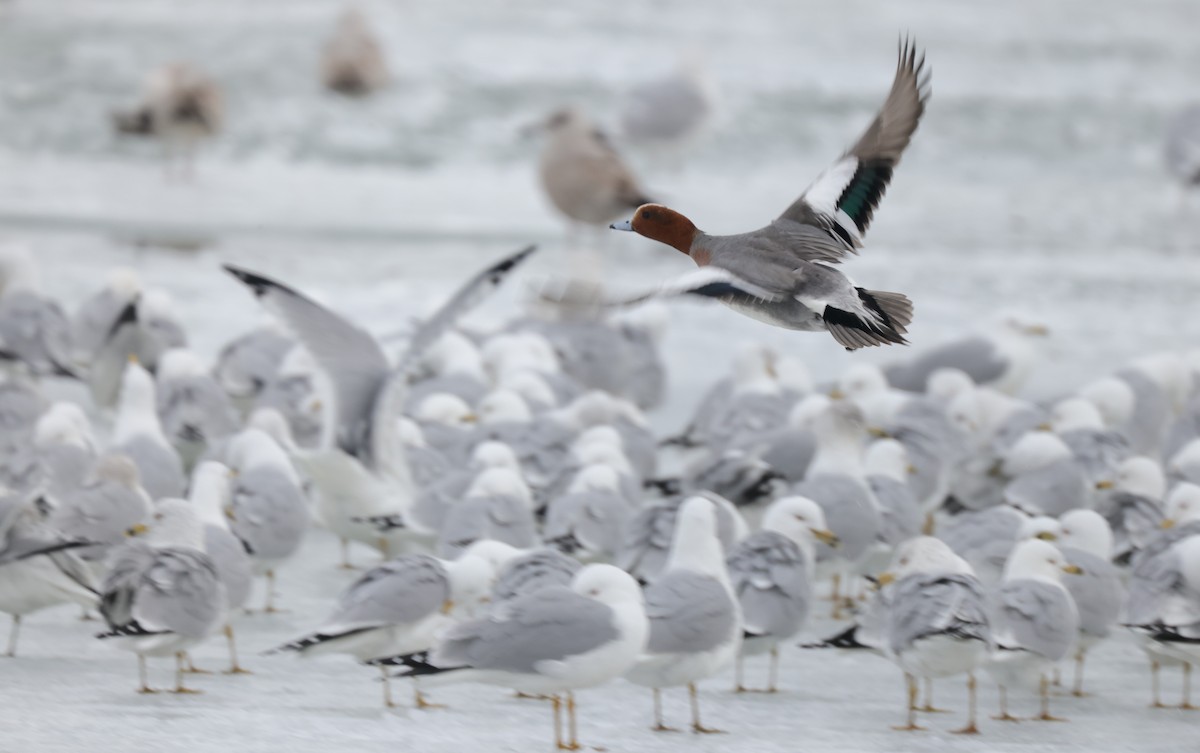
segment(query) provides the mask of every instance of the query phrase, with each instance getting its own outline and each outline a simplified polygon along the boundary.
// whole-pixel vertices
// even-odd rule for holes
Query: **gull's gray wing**
[[[239,417],[228,396],[212,377],[206,375],[160,380],[157,391],[157,410],[166,438],[174,444],[212,443],[233,434],[239,427]]]
[[[912,492],[906,484],[889,477],[879,476],[868,476],[868,483],[879,505],[881,524],[879,538],[885,543],[896,546],[910,539],[920,535],[923,518],[920,508]]]
[[[251,399],[259,395],[276,376],[284,359],[295,345],[295,340],[271,328],[262,328],[247,333],[227,343],[218,354],[213,376],[226,394],[235,399]]]
[[[419,489],[424,489],[444,478],[457,467],[453,461],[436,448],[426,446],[422,447],[406,447],[407,458],[413,481]]]
[[[156,549],[143,545],[130,545],[122,548],[113,559],[112,566],[103,586],[100,611],[115,635],[175,633],[188,638],[201,639],[210,633],[222,618],[225,608],[225,593],[211,559],[199,551],[179,548]]]
[[[547,542],[557,543],[569,554],[574,554],[574,546],[582,546],[591,553],[609,556],[617,551],[628,522],[635,509],[618,491],[587,490],[567,494],[551,500],[547,510],[544,536]]]
[[[1079,625],[1078,615],[1066,589],[1055,584],[1033,579],[1016,579],[1004,583],[997,591],[993,625],[997,644],[1001,649],[1029,651],[1052,661],[1058,661],[1065,657],[1075,640]]]
[[[889,593],[889,607],[886,611],[886,634],[890,650],[897,654],[912,648],[917,641],[937,636],[947,636],[960,640],[979,640],[991,646],[992,635],[984,592],[981,584],[974,576],[954,574],[918,574],[905,577],[895,583]]]
[[[328,428],[336,430],[336,446],[356,457],[364,457],[369,451],[370,422],[376,399],[390,369],[386,356],[372,335],[295,290],[264,276],[227,264],[223,268],[249,287],[261,304],[278,317],[296,336],[331,380],[336,398],[336,425]]]
[[[800,549],[791,539],[772,531],[761,531],[748,537],[737,545],[727,559],[732,586],[741,606],[744,632],[748,636],[771,636],[783,639],[796,634],[803,626],[809,612],[812,588],[811,583],[812,574]]]
[[[180,456],[171,446],[163,444],[156,438],[148,435],[137,435],[129,438],[116,449],[130,458],[138,468],[140,483],[152,500],[167,498],[178,498],[183,497],[187,482]]]
[[[687,570],[673,570],[665,573],[645,588],[646,613],[650,623],[650,632],[646,650],[653,654],[689,653],[713,650],[728,640],[737,620],[737,608],[721,583],[715,578]]]
[[[1131,455],[1129,443],[1118,431],[1081,429],[1062,433],[1060,437],[1067,446],[1092,482],[1111,478],[1118,465]]]
[[[453,505],[447,513],[440,531],[437,550],[439,555],[448,558],[455,558],[473,543],[480,540],[493,539],[518,548],[530,548],[538,543],[536,524],[532,511],[524,501],[504,495],[480,495],[469,497]]]
[[[536,250],[536,246],[528,246],[490,265],[470,278],[435,312],[423,320],[411,337],[395,371],[383,383],[370,406],[371,418],[370,452],[374,462],[399,478],[407,478],[407,470],[403,465],[402,443],[395,427],[395,419],[403,414],[407,399],[410,372],[428,348],[464,315],[490,297],[517,267]]]
[[[213,562],[221,581],[225,588],[228,608],[235,609],[244,605],[249,596],[253,583],[253,572],[251,560],[241,540],[225,528],[212,525],[205,525],[205,551]]]
[[[79,555],[90,562],[104,559],[109,546],[121,543],[124,539],[124,532],[132,526],[147,519],[152,511],[147,496],[114,481],[99,480],[83,485],[57,501],[48,519],[49,524],[69,538],[91,541],[98,545],[79,550]]]
[[[1015,478],[1005,487],[1003,495],[1006,503],[1031,515],[1045,515],[1057,517],[1070,510],[1089,507],[1090,495],[1090,486],[1082,469],[1073,459],[1068,458]]]
[[[422,554],[402,556],[370,569],[344,591],[325,624],[338,626],[393,625],[413,623],[439,611],[451,597],[449,577],[441,563],[434,557]]]
[[[1084,551],[1069,547],[1061,547],[1061,552],[1070,564],[1078,566],[1082,571],[1080,575],[1064,578],[1064,585],[1070,593],[1075,603],[1079,617],[1080,631],[1084,634],[1101,638],[1107,636],[1117,621],[1125,602],[1125,591],[1119,571],[1111,562]]]
[[[71,327],[66,315],[57,303],[31,290],[11,290],[0,299],[0,340],[4,350],[29,366],[33,373],[40,375],[53,374],[75,376],[70,366],[72,362]]]
[[[1143,373],[1133,368],[1127,368],[1116,372],[1115,376],[1126,382],[1134,392],[1134,408],[1127,423],[1118,429],[1128,438],[1133,454],[1144,454],[1157,457],[1158,450],[1165,434],[1165,428],[1173,411],[1169,398],[1161,387]]]
[[[993,341],[980,335],[946,343],[928,350],[905,362],[894,364],[884,369],[890,386],[913,392],[925,392],[928,377],[941,368],[954,368],[963,371],[977,384],[984,385],[999,379],[1009,368],[1009,364],[1002,356]]]
[[[735,506],[742,507],[770,498],[776,490],[776,481],[780,476],[767,462],[741,450],[731,449],[702,457],[690,466],[682,481],[684,492],[706,491],[714,493],[732,502]]]
[[[1012,508],[1004,507],[995,507],[980,511],[963,513],[952,518],[950,522],[939,530],[939,537],[957,554],[973,564],[981,573],[985,564],[988,573],[997,574],[1002,571],[1008,556],[1019,534],[1024,516]]]
[[[568,586],[582,565],[573,558],[554,550],[545,549],[515,557],[504,565],[499,571],[491,591],[493,604],[498,604],[510,601],[520,596],[552,586]]]
[[[432,663],[445,667],[460,666],[535,675],[544,662],[556,662],[598,649],[619,637],[612,610],[606,605],[576,593],[566,586],[551,586],[519,597],[497,608],[488,617],[461,624],[450,629],[433,653]]]
[[[614,560],[614,564],[628,572],[641,582],[647,582],[660,572],[665,564],[671,542],[678,505],[673,505],[668,501],[644,507],[631,519],[626,527],[621,545]]]
[[[1160,533],[1165,514],[1160,501],[1128,492],[1116,491],[1111,494],[1098,496],[1096,510],[1105,517],[1114,535],[1114,559],[1126,560],[1137,550],[1144,548]]]
[[[807,478],[793,487],[793,494],[810,498],[821,507],[826,517],[827,526],[840,540],[840,547],[836,551],[821,542],[817,544],[817,561],[839,558],[855,561],[877,540],[882,524],[880,512],[872,500],[867,487],[848,476],[837,474],[822,474]]]
[[[270,467],[256,467],[239,475],[231,492],[231,506],[234,514],[229,527],[256,559],[271,561],[287,558],[298,548],[309,525],[311,515],[304,493],[284,472]]]
[[[884,194],[893,172],[918,125],[928,96],[928,75],[924,68],[924,55],[918,56],[915,47],[907,40],[901,46],[893,85],[880,111],[854,146],[832,166],[819,176],[805,192],[785,210],[774,225],[781,226],[795,223],[814,226],[839,239],[846,252],[852,252],[859,247],[876,208]],[[824,253],[809,260],[839,261],[841,257],[830,258]]]
[[[747,445],[749,450],[756,454],[787,482],[796,483],[803,479],[815,454],[816,446],[815,435],[809,430],[785,425],[763,435],[756,444]]]

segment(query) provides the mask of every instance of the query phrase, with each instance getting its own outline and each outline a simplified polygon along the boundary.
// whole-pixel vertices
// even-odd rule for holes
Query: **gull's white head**
[[[889,388],[887,380],[881,369],[873,364],[863,363],[858,363],[846,371],[838,381],[838,386],[841,392],[852,399],[861,399],[885,393]]]
[[[171,380],[206,376],[208,372],[202,360],[193,352],[185,348],[171,348],[163,353],[159,358],[157,372],[158,383],[163,384]]]
[[[1071,449],[1056,435],[1045,432],[1029,432],[1022,436],[1004,455],[1003,464],[1004,472],[1010,476],[1017,476],[1037,470],[1071,457]]]
[[[507,468],[519,472],[520,468],[519,460],[514,452],[507,444],[497,441],[486,441],[476,446],[472,452],[471,461],[471,467],[480,469],[499,467]]]
[[[455,560],[442,563],[446,570],[450,588],[451,615],[460,619],[473,617],[489,600],[491,590],[496,578],[497,570],[488,559],[474,554],[469,549]]]
[[[1101,413],[1094,403],[1084,398],[1075,397],[1063,400],[1057,403],[1051,412],[1050,420],[1053,431],[1060,434],[1071,431],[1082,430],[1103,430],[1105,425]]]
[[[501,496],[517,498],[532,505],[532,496],[530,490],[519,473],[511,468],[501,467],[485,469],[474,479],[467,493],[466,497],[487,496]]]
[[[162,431],[157,412],[155,383],[153,377],[134,360],[126,365],[122,377],[117,412],[113,434],[114,441],[119,444],[140,433],[162,437]]]
[[[1114,377],[1106,377],[1089,383],[1079,391],[1080,396],[1092,403],[1099,412],[1106,428],[1117,428],[1122,426],[1132,417],[1136,400],[1132,387],[1124,380]]]
[[[1018,543],[1012,550],[1005,565],[1004,580],[1031,579],[1060,583],[1062,574],[1081,574],[1079,568],[1070,564],[1055,545],[1039,539],[1031,539]]]
[[[961,395],[970,394],[975,387],[975,383],[967,373],[955,368],[942,368],[933,372],[928,378],[926,384],[926,394],[940,402],[948,404]]]
[[[574,577],[570,586],[575,592],[611,606],[622,604],[632,604],[641,607],[644,603],[644,599],[642,589],[634,578],[623,570],[609,564],[593,564],[583,567]]]
[[[46,448],[55,445],[70,445],[94,452],[96,443],[90,422],[81,407],[75,403],[67,401],[54,402],[39,419],[35,427],[34,442],[37,447]]]
[[[972,575],[973,571],[970,565],[939,539],[928,536],[920,536],[904,542],[895,553],[889,571],[893,580],[898,580],[910,575],[923,574],[949,574]]]
[[[572,444],[573,450],[582,451],[589,447],[597,445],[605,445],[622,449],[624,445],[623,439],[619,431],[611,425],[601,424],[586,428]]]
[[[423,448],[428,446],[423,432],[419,424],[410,418],[403,416],[396,418],[397,433],[400,440],[407,448]]]
[[[479,419],[482,424],[527,423],[533,420],[533,415],[528,405],[521,395],[511,390],[501,389],[490,393],[483,398],[478,407]]]
[[[826,395],[815,393],[806,396],[791,409],[788,421],[789,425],[795,428],[812,428],[816,417],[828,409],[834,401]]]
[[[1061,518],[1059,545],[1084,551],[1104,560],[1111,560],[1113,545],[1113,534],[1107,521],[1099,514],[1092,510],[1078,509],[1064,514]]]
[[[882,476],[898,481],[905,482],[916,470],[910,462],[908,453],[904,446],[897,439],[877,439],[867,447],[865,458],[865,466],[867,474]]]
[[[465,428],[473,424],[476,420],[476,416],[464,400],[455,395],[447,393],[433,393],[421,400],[416,409],[415,416],[418,421],[424,424],[433,424],[450,427]]]
[[[203,526],[189,502],[181,499],[165,498],[156,502],[148,527],[147,542],[156,547],[171,547],[204,550],[204,531]]]
[[[779,533],[790,539],[811,555],[815,540],[834,547],[838,541],[836,536],[828,529],[825,516],[821,507],[811,499],[800,496],[789,496],[778,499],[769,506],[762,519],[762,529]]]
[[[1180,483],[1174,487],[1168,495],[1165,504],[1166,517],[1163,523],[1164,529],[1200,520],[1200,486],[1190,483]]]
[[[1190,477],[1195,471],[1200,462],[1200,438],[1191,440],[1182,446],[1170,459],[1168,463],[1168,469],[1172,475]]]
[[[1061,524],[1057,519],[1047,516],[1034,516],[1023,521],[1018,531],[1017,540],[1022,541],[1032,539],[1037,539],[1045,541],[1058,541],[1061,536]]]
[[[1162,466],[1152,458],[1143,456],[1134,456],[1124,460],[1118,465],[1115,479],[1108,483],[1100,482],[1096,485],[1102,489],[1111,486],[1119,491],[1135,494],[1156,501],[1161,501],[1166,492],[1166,478]]]
[[[244,473],[258,467],[270,467],[283,471],[293,478],[294,472],[286,453],[268,434],[258,429],[250,428],[239,432],[230,440],[227,455],[230,467],[240,473]]]
[[[575,493],[589,491],[598,491],[617,492],[620,488],[620,475],[616,469],[606,464],[587,465],[580,470],[570,484],[569,491]]]

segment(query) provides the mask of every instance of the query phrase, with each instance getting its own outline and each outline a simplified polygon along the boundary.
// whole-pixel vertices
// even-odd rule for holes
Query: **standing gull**
[[[114,553],[109,571],[102,586],[100,611],[109,629],[98,636],[138,654],[140,693],[153,693],[146,678],[145,657],[176,656],[176,693],[196,693],[183,684],[184,653],[204,640],[222,624],[226,607],[224,589],[212,559],[204,551],[204,529],[188,503],[178,499],[165,499],[157,507],[151,525],[152,535],[145,541],[133,540]],[[135,534],[145,532],[146,526],[134,527]]]
[[[720,731],[703,725],[700,718],[696,683],[714,675],[731,664],[740,652],[742,637],[740,606],[731,584],[717,530],[717,520],[713,503],[705,497],[691,497],[680,508],[668,560],[664,571],[645,589],[646,613],[650,623],[649,637],[643,654],[625,676],[629,681],[653,689],[656,731],[669,731],[662,718],[660,694],[662,688],[684,685],[688,688],[692,714],[692,730],[697,733],[711,733]]]
[[[747,537],[734,548],[727,560],[732,586],[739,601],[744,621],[742,649],[736,665],[736,692],[746,692],[742,679],[742,656],[770,652],[769,679],[765,692],[776,693],[779,652],[779,644],[799,633],[806,623],[810,608],[815,567],[814,539],[836,547],[837,537],[826,529],[824,514],[816,503],[803,497],[785,497],[773,503],[763,516],[762,530]]]
[[[497,607],[487,617],[463,623],[448,630],[433,650],[398,659],[405,667],[402,676],[428,677],[430,683],[468,681],[504,686],[529,695],[552,695],[557,749],[578,751],[574,691],[607,683],[629,670],[645,647],[649,630],[641,589],[629,575],[610,565],[592,564],[579,571],[568,586],[551,586],[520,596]],[[560,723],[564,695],[569,729],[565,740]]]
[[[884,585],[892,584],[886,598],[885,632],[887,653],[905,673],[908,696],[908,718],[901,730],[919,730],[914,717],[917,709],[917,678],[942,678],[966,673],[968,677],[969,713],[967,725],[956,732],[964,734],[976,734],[976,682],[974,671],[983,665],[993,645],[983,586],[975,576],[969,564],[936,538],[918,536],[897,549],[893,569],[881,576],[879,582]]]
[[[155,383],[150,374],[134,359],[127,364],[122,380],[118,409],[113,432],[113,447],[126,455],[137,465],[141,483],[152,500],[181,497],[187,483],[181,459],[164,434],[157,412]]]
[[[874,212],[922,116],[928,94],[923,59],[907,41],[901,46],[894,84],[880,112],[854,146],[823,174],[777,219],[762,229],[738,235],[714,236],[701,232],[690,220],[672,209],[652,203],[638,207],[632,219],[612,227],[635,232],[678,249],[696,262],[700,270],[665,285],[656,291],[621,302],[623,306],[659,296],[693,295],[718,299],[741,313],[779,327],[804,331],[827,331],[848,350],[891,343],[902,344],[913,313],[912,303],[903,294],[868,290],[856,285],[833,266],[859,249]]]
[[[1041,711],[1035,720],[1056,721],[1049,711],[1048,674],[1054,665],[1068,655],[1075,642],[1079,626],[1079,616],[1072,598],[1062,582],[1062,573],[1077,575],[1081,573],[1080,567],[1071,564],[1051,543],[1032,538],[1017,545],[1009,558],[1001,585],[995,594],[995,610],[992,621],[996,648],[986,669],[1000,687],[1000,715],[995,718],[1004,721],[1017,721],[1008,711],[1007,692],[1009,688],[1037,684],[1040,693]]]
[[[1083,671],[1088,652],[1097,644],[1107,638],[1118,621],[1125,601],[1125,592],[1121,574],[1111,562],[1113,535],[1104,518],[1092,510],[1072,510],[1061,517],[1057,546],[1069,563],[1081,569],[1078,577],[1068,578],[1065,584],[1075,603],[1079,616],[1079,633],[1075,648],[1075,677],[1072,694],[1079,698],[1083,696]]]

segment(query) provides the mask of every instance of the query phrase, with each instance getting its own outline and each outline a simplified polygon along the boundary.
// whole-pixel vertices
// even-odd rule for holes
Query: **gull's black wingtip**
[[[537,250],[538,246],[535,244],[530,244],[498,262],[492,269],[492,273],[505,273],[510,271],[525,260],[529,256]]]
[[[261,297],[271,288],[275,288],[282,287],[275,281],[254,272],[239,267],[235,265],[226,263],[222,265],[223,269],[244,284],[251,288],[256,297]]]

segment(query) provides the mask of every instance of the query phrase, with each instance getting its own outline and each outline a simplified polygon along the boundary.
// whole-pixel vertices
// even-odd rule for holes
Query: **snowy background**
[[[1162,133],[1172,112],[1200,96],[1200,5],[1194,1],[1012,0],[1001,3],[760,0],[729,5],[714,0],[375,2],[361,4],[386,44],[395,85],[366,102],[329,97],[318,85],[316,60],[341,3],[315,0],[0,0],[0,234],[33,247],[51,292],[71,308],[116,264],[130,264],[175,295],[196,346],[206,354],[259,320],[256,305],[218,266],[225,260],[270,273],[316,294],[380,334],[395,330],[436,302],[466,271],[532,240],[544,246],[531,271],[543,274],[565,266],[565,231],[535,184],[536,143],[520,140],[518,130],[560,104],[575,103],[609,124],[628,85],[670,70],[682,52],[702,52],[723,93],[720,124],[680,170],[669,170],[644,153],[628,152],[650,189],[712,233],[749,230],[779,213],[865,126],[891,82],[897,37],[908,31],[925,47],[933,73],[931,105],[850,274],[870,287],[903,291],[915,301],[914,349],[963,332],[1005,309],[1031,309],[1051,324],[1048,361],[1029,385],[1034,396],[1056,393],[1151,349],[1191,346],[1200,267],[1195,251],[1200,201],[1181,208],[1180,192],[1161,164]],[[550,743],[549,708],[479,687],[438,691],[449,711],[382,713],[371,673],[337,657],[305,663],[252,656],[318,620],[351,575],[332,569],[332,541],[314,533],[308,554],[280,575],[287,614],[244,619],[243,638],[254,678],[200,678],[201,698],[137,697],[134,660],[88,638],[97,628],[64,608],[27,619],[22,658],[0,663],[0,750],[249,751],[537,749]],[[790,654],[785,665],[786,694],[737,698],[713,681],[704,696],[708,721],[733,733],[728,737],[650,736],[648,694],[621,683],[581,695],[582,736],[611,750],[1148,750],[1195,750],[1199,717],[1145,710],[1149,681],[1140,653],[1125,641],[1100,649],[1090,678],[1098,697],[1058,705],[1073,724],[986,725],[982,740],[962,740],[937,732],[899,738],[887,726],[901,720],[901,678],[881,659]],[[180,58],[207,69],[226,90],[227,130],[202,155],[194,183],[166,183],[155,146],[114,138],[107,113],[132,102],[149,70]],[[667,341],[673,396],[653,419],[664,430],[679,425],[700,390],[720,375],[737,342],[760,339],[806,357],[817,376],[832,376],[857,357],[886,361],[896,350],[847,355],[829,338],[770,329],[715,306],[677,304]],[[689,267],[672,250],[624,235],[600,240],[614,287],[637,290]],[[511,289],[480,314],[480,321],[516,312],[519,290]],[[961,713],[960,692],[946,686],[937,695]],[[199,651],[201,664],[217,667],[220,645]],[[667,711],[680,720],[686,706],[673,697]],[[933,718],[935,729],[956,727],[960,719]]]

